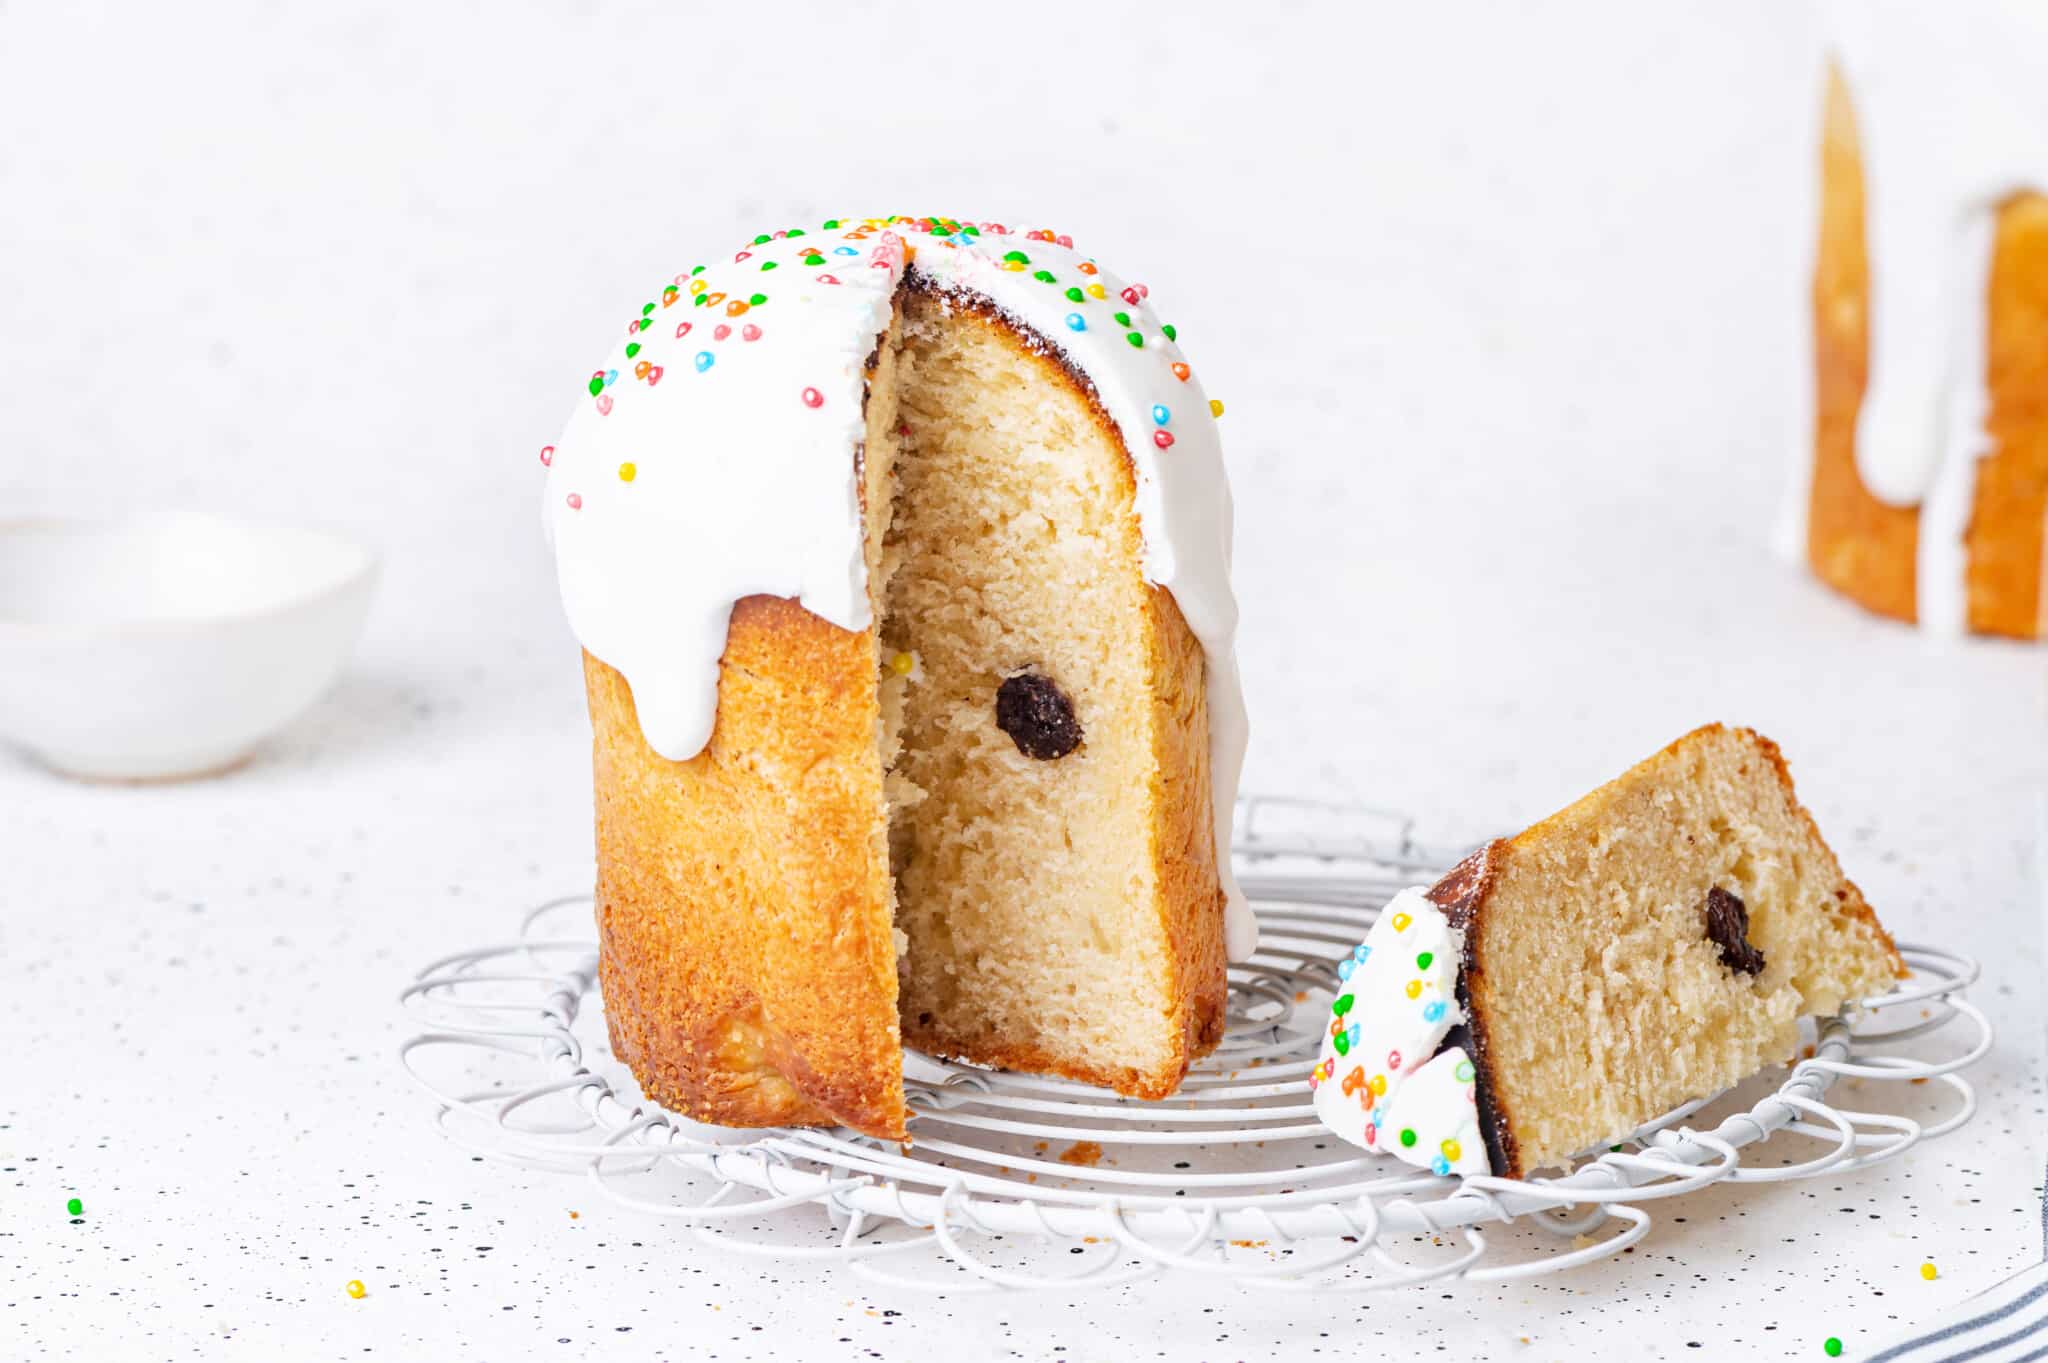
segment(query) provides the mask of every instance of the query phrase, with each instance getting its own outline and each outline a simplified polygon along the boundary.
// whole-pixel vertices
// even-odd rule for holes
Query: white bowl
[[[346,538],[310,529],[247,524],[199,513],[159,513],[121,521],[46,519],[0,522],[0,734],[62,772],[92,779],[147,780],[206,774],[232,766],[310,706],[329,686],[360,634],[378,573],[374,553]]]

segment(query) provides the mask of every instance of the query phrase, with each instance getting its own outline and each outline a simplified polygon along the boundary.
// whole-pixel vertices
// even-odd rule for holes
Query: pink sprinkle
[[[1168,430],[1160,429],[1154,431],[1153,438],[1156,446],[1163,450],[1169,448],[1175,443],[1174,437]]]
[[[582,506],[582,499],[578,493],[569,493],[566,500],[570,509],[575,510],[580,510]]]
[[[1389,1052],[1388,1061],[1388,1068],[1393,1071],[1399,1072],[1401,1067],[1401,1054],[1397,1049]]]
[[[713,339],[720,341],[727,338],[730,334],[731,330],[729,326],[725,324],[719,324],[714,328],[713,335]]]
[[[1056,243],[1062,247],[1072,249],[1073,245],[1073,239],[1068,235],[1062,234],[1056,237]]]
[[[549,445],[543,447],[540,452],[540,462],[545,466],[551,466],[555,450],[555,446]]]
[[[1121,292],[1121,296],[1127,304],[1135,305],[1139,303],[1141,296],[1138,290],[1134,287],[1127,286]]]
[[[645,380],[649,386],[657,385],[665,372],[662,366],[656,365],[651,367],[645,376]]]
[[[814,409],[821,407],[824,399],[820,391],[813,387],[807,387],[802,391],[801,398],[805,405]]]
[[[752,253],[746,250],[742,250],[735,254],[734,261],[737,263],[742,262],[751,258]]]
[[[692,328],[692,323],[688,321],[684,321],[678,325],[675,334],[676,338],[680,339],[688,334]]]
[[[819,283],[831,285],[837,285],[841,282],[836,276],[829,274],[823,274],[816,277]]]
[[[613,406],[613,399],[609,393],[602,393],[596,397],[596,408],[602,416],[609,413]]]
[[[762,334],[761,329],[756,325],[750,323],[743,326],[741,333],[743,341],[751,342],[759,339]]]
[[[1147,286],[1141,283],[1132,285],[1137,291],[1141,298],[1149,297],[1149,290]]]

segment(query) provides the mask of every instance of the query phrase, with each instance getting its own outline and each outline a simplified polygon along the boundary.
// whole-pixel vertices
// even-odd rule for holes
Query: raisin
[[[1754,976],[1764,968],[1764,953],[1747,941],[1748,917],[1745,904],[1737,895],[1715,886],[1708,893],[1703,908],[1706,937],[1720,948],[1720,960],[1729,969]]]
[[[1024,673],[1004,679],[998,690],[995,709],[997,726],[1011,737],[1020,752],[1036,760],[1051,760],[1065,756],[1081,744],[1083,733],[1071,701],[1051,679],[1034,673]]]

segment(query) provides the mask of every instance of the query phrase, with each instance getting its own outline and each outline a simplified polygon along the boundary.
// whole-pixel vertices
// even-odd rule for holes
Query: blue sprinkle
[[[849,256],[857,255],[858,251],[854,248],[847,246],[842,246],[834,249],[834,253],[838,255]]]
[[[1371,949],[1369,945],[1361,944],[1354,950],[1354,959],[1359,963],[1364,963],[1369,957],[1371,953]]]
[[[715,357],[710,351],[699,351],[695,357],[694,362],[696,369],[700,372],[708,370],[715,362]]]
[[[1066,325],[1072,330],[1078,332],[1086,329],[1086,320],[1080,313],[1069,313],[1065,319]]]
[[[607,386],[615,382],[618,376],[618,372],[616,369],[608,370],[605,378],[605,382]]]
[[[1451,1170],[1447,1159],[1443,1155],[1439,1154],[1432,1163],[1432,1169],[1438,1176],[1448,1176]]]
[[[1360,1043],[1361,1037],[1361,1026],[1358,1024],[1354,1024],[1349,1028],[1348,1037],[1349,1042],[1354,1048]]]
[[[1165,426],[1170,422],[1171,416],[1170,410],[1163,405],[1154,405],[1151,410],[1151,416],[1156,425]]]
[[[1441,999],[1430,1003],[1423,1009],[1423,1017],[1426,1022],[1433,1023],[1440,1021],[1444,1016],[1446,1011],[1446,1005]]]
[[[1355,967],[1355,963],[1348,958],[1338,963],[1337,972],[1340,981],[1348,981]]]

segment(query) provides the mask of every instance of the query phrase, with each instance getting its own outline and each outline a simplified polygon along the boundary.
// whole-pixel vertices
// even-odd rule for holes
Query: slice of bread
[[[1469,1134],[1479,1134],[1491,1173],[1517,1178],[1618,1138],[1688,1100],[1717,1093],[1794,1054],[1800,1016],[1833,1014],[1857,1000],[1882,994],[1907,972],[1895,946],[1798,801],[1777,745],[1752,731],[1713,724],[1692,733],[1519,836],[1483,846],[1425,893],[1399,900],[1402,934],[1380,929],[1344,968],[1343,1018],[1392,1019],[1355,1035],[1334,1026],[1316,1073],[1318,1110],[1346,1138],[1446,1172],[1475,1172]],[[1455,985],[1410,962],[1415,943],[1455,942],[1462,963]],[[1391,1027],[1409,1059],[1390,1069],[1382,1036]],[[1424,1070],[1440,1083],[1418,1087],[1408,1081]]]

